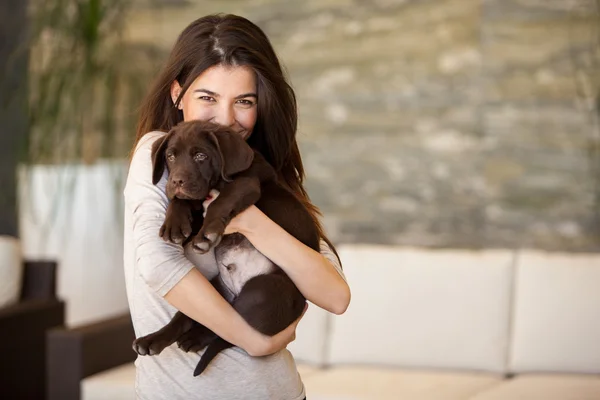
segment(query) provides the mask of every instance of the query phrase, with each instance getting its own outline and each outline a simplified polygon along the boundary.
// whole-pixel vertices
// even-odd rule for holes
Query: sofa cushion
[[[600,376],[594,376],[543,375],[524,375],[504,382],[487,390],[483,391],[472,397],[468,400],[541,400],[595,400],[600,399]]]
[[[508,342],[511,277],[513,254],[507,251],[438,251],[378,246],[340,246],[339,252],[352,293],[352,301],[345,314],[333,317],[328,361],[333,364],[360,363],[408,367],[455,368],[496,372],[505,371]]]
[[[421,400],[463,400],[476,393],[499,383],[502,379],[499,375],[440,372],[427,372],[379,368],[349,367],[338,367],[309,375],[304,380],[308,400],[396,400],[400,399]]]
[[[81,388],[82,392],[81,400],[131,400],[135,398],[135,367],[134,363],[128,363],[88,377],[82,380]],[[321,370],[310,365],[298,364],[297,366],[300,376],[304,379],[320,371]]]
[[[600,373],[600,351],[590,351],[598,348],[600,337],[600,255],[547,253],[534,251],[521,252],[518,258],[515,287],[513,336],[511,350],[510,367],[515,373],[529,372]]]
[[[90,376],[82,380],[81,388],[82,392],[81,400],[130,400],[135,399],[135,367],[133,363],[128,363]]]

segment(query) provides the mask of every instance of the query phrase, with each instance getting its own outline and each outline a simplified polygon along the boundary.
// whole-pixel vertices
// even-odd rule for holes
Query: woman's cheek
[[[212,117],[210,108],[198,106],[194,107],[184,107],[183,111],[184,117],[184,121],[196,120],[209,121]]]
[[[256,107],[253,108],[248,110],[244,110],[244,112],[239,115],[237,119],[240,124],[246,129],[250,131],[252,130],[256,122],[257,118],[257,112]]]

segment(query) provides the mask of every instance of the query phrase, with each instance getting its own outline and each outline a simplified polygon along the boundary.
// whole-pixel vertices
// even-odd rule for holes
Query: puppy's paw
[[[214,246],[211,241],[210,241],[206,238],[202,237],[202,235],[198,234],[193,240],[192,244],[193,248],[194,251],[200,254],[204,254],[208,252]]]
[[[198,352],[202,350],[215,339],[218,338],[213,332],[202,326],[197,326],[182,334],[177,341],[177,343],[180,349],[186,352]]]
[[[190,352],[197,353],[201,351],[206,348],[208,344],[207,343],[199,342],[195,340],[190,339],[188,340],[183,340],[180,342],[178,342],[178,345],[181,350],[186,352]]]
[[[186,215],[179,216],[173,215],[167,215],[164,222],[159,231],[159,236],[163,238],[163,240],[178,244],[182,243],[189,237],[192,232],[192,222],[190,217]]]
[[[205,233],[201,230],[193,239],[193,249],[197,252],[201,254],[207,253],[210,249],[218,245],[223,237],[222,233],[210,232]]]
[[[209,220],[206,220],[198,234],[193,240],[193,246],[196,251],[201,253],[205,253],[219,244],[225,231],[226,223],[220,219],[213,219]]]
[[[162,338],[155,333],[134,340],[132,347],[134,351],[138,354],[143,356],[148,355],[155,355],[159,354],[167,347],[171,344],[171,342]]]

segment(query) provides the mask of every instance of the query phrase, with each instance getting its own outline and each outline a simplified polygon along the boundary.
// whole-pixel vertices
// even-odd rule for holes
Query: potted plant
[[[22,164],[19,170],[19,229],[24,255],[30,258],[52,258],[58,260],[58,294],[67,302],[67,322],[73,324],[101,318],[127,310],[122,265],[122,189],[127,168],[126,158],[133,140],[137,107],[160,57],[157,49],[128,42],[124,36],[127,14],[131,8],[131,0],[31,0],[29,14],[30,37],[26,49],[29,53],[28,103],[29,129],[22,151]]]

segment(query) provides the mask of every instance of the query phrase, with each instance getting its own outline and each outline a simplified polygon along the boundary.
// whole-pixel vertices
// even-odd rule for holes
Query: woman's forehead
[[[217,95],[227,97],[235,97],[241,94],[252,93],[256,93],[256,77],[255,73],[250,67],[244,66],[232,66],[216,65],[206,70],[196,78],[190,87],[190,90],[195,91],[204,89]]]

